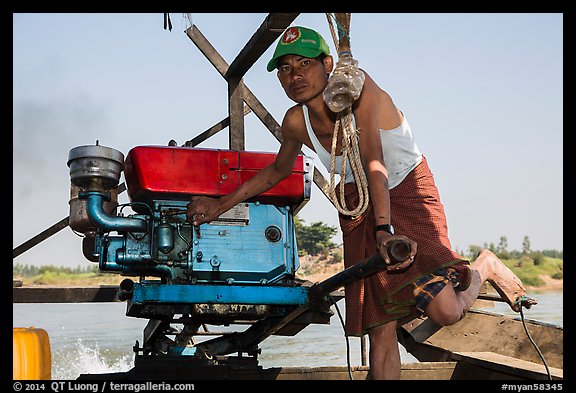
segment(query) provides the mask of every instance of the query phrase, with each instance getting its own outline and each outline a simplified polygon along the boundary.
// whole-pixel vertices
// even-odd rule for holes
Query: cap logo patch
[[[287,29],[283,36],[281,40],[282,44],[290,44],[297,40],[300,36],[300,30],[295,27],[294,27]]]

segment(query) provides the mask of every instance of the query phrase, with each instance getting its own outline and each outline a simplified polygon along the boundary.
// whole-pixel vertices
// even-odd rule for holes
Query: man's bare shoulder
[[[384,117],[380,120],[385,122],[379,125],[385,129],[388,129],[388,119],[391,123],[396,124],[398,120],[395,118],[399,116],[398,110],[395,105],[392,98],[367,72],[363,70],[365,75],[365,79],[360,99],[355,102],[355,113],[359,113],[365,111],[371,112],[375,108],[380,108],[381,114]],[[395,125],[390,128],[394,128],[398,125]]]
[[[382,94],[388,95],[388,94],[369,74],[369,73],[364,70],[362,70],[365,76],[365,77],[363,88],[363,92],[365,87],[366,91],[371,92],[374,94]]]
[[[302,106],[301,104],[297,104],[288,109],[285,114],[282,125],[282,128],[288,131],[293,132],[298,130],[305,126],[304,121]]]
[[[301,104],[297,104],[288,109],[285,114],[282,124],[281,131],[284,138],[297,141],[303,144],[307,135],[302,106]]]
[[[296,104],[288,109],[285,114],[284,119],[284,121],[289,121],[291,122],[297,120],[297,118],[302,118],[303,114],[302,109],[302,104]]]

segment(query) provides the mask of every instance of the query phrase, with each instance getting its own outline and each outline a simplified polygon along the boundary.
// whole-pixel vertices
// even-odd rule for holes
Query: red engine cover
[[[128,193],[132,201],[148,203],[156,199],[187,200],[193,195],[202,195],[216,197],[228,194],[275,160],[276,153],[162,146],[138,146],[130,150],[125,161],[125,177]],[[305,198],[307,175],[310,171],[309,164],[305,163],[304,156],[299,155],[296,160],[292,174],[270,190],[257,196],[253,200],[283,206],[300,204]]]

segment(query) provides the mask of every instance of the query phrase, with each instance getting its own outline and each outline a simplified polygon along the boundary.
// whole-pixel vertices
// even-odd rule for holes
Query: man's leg
[[[520,296],[525,295],[525,289],[518,277],[499,260],[495,254],[488,250],[482,250],[477,258],[471,265],[471,282],[469,287],[463,291],[457,291],[450,285],[446,285],[434,299],[430,303],[425,311],[429,318],[436,323],[443,326],[447,326],[455,323],[463,317],[465,313],[473,305],[477,298],[482,285],[485,281],[489,281],[499,293],[510,305],[514,311],[519,312],[519,306],[514,304],[515,300]]]
[[[370,343],[369,360],[370,370],[369,379],[378,380],[399,380],[401,372],[401,363],[396,331],[397,325],[397,321],[393,321],[370,329],[368,332]]]

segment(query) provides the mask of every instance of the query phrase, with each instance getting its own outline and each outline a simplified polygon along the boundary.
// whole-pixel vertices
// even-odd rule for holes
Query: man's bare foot
[[[526,297],[526,290],[521,281],[495,254],[488,250],[482,250],[479,255],[485,258],[489,261],[489,265],[491,269],[491,273],[488,278],[488,281],[503,299],[509,304],[513,311],[520,312],[522,305],[524,305],[528,308],[537,303],[536,300]]]

